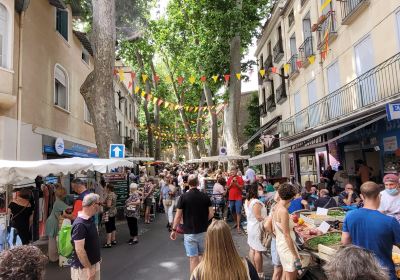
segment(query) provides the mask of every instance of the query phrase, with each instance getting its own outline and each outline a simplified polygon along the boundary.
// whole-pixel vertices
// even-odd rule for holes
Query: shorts
[[[276,239],[274,238],[272,238],[271,243],[271,252],[272,264],[275,266],[281,266],[280,258],[277,251],[276,244]]]
[[[116,230],[115,221],[115,216],[113,217],[109,217],[108,221],[106,222],[105,223],[106,233],[111,233]]]
[[[201,233],[195,234],[184,234],[184,244],[187,256],[189,257],[193,257],[203,255],[204,251],[205,236],[205,232]]]
[[[144,200],[144,204],[147,208],[148,207],[152,206],[152,198],[150,197],[149,197]]]
[[[232,215],[233,213],[240,214],[241,214],[242,204],[242,200],[231,200],[229,201],[229,205]]]

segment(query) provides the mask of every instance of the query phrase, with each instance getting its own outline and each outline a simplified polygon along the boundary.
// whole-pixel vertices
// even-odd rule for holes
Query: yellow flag
[[[124,77],[125,79],[124,75],[124,71],[121,69],[119,69],[119,75],[120,81],[124,81]]]
[[[241,73],[237,73],[236,76],[239,81],[241,78]]]
[[[153,104],[156,104],[158,100],[157,96],[156,98],[155,96],[153,99]]]
[[[176,111],[179,107],[178,103],[176,106],[175,104],[175,109]]]
[[[195,77],[193,76],[192,75],[189,79],[190,84],[192,84],[193,85],[195,81]]]
[[[212,78],[214,81],[216,83],[219,75],[213,75]]]
[[[165,101],[164,106],[166,109],[168,107],[170,103],[167,101]]]
[[[284,69],[285,73],[288,73],[290,68],[290,64],[286,63],[285,65],[284,63]]]
[[[138,86],[135,87],[135,91],[136,95],[140,90],[140,87]]]
[[[169,83],[173,82],[172,81],[171,77],[169,76],[166,77],[166,82]]]
[[[197,112],[199,109],[199,107],[195,107],[194,112]]]
[[[146,93],[144,90],[141,92],[141,96],[144,97],[145,97]]]
[[[266,76],[265,75],[265,69],[261,69],[259,72],[262,77]]]
[[[323,11],[331,2],[331,0],[326,0],[321,6],[321,12],[323,12]]]
[[[310,64],[313,64],[315,61],[315,55],[311,55],[313,56],[308,57],[308,60]]]
[[[147,82],[145,81],[149,78],[148,77],[146,74],[142,74],[142,76],[143,82]]]

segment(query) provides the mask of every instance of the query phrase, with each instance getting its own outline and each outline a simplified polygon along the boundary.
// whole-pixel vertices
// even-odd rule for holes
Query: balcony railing
[[[371,0],[343,0],[345,1],[341,1],[341,8],[342,24],[345,25],[350,24],[351,22],[357,15],[359,13],[363,10],[369,5],[370,1]]]
[[[304,65],[304,62],[308,62],[308,60],[307,58],[314,54],[313,43],[313,41],[312,36],[307,37],[305,40],[299,48],[300,57],[302,60]]]
[[[301,132],[308,128],[312,128],[350,115],[356,113],[369,111],[373,107],[375,108],[382,107],[389,101],[400,97],[400,80],[397,73],[400,71],[400,52],[382,63],[368,71],[342,87],[319,100],[281,123],[280,131],[283,137],[288,136],[292,136]]]
[[[266,103],[261,103],[263,104],[259,105],[259,110],[261,118],[262,117],[266,115],[267,114],[267,110],[266,110],[267,108]]]
[[[337,36],[337,28],[336,15],[335,11],[330,11],[326,14],[327,18],[320,26],[319,25],[317,32],[318,40],[318,44],[317,46],[318,50],[322,49],[326,44],[326,40],[328,40],[328,44],[330,44]]]
[[[267,100],[267,111],[270,112],[271,112],[276,109],[275,97],[273,93],[272,95],[269,96]]]
[[[308,0],[301,0],[301,7],[303,7],[306,3]]]
[[[281,84],[276,90],[276,103],[278,104],[282,104],[287,98],[286,89],[285,84]]]
[[[278,41],[275,45],[273,49],[274,61],[275,63],[279,63],[282,58],[283,58],[284,54],[283,48],[283,44],[281,40],[278,40]]]
[[[298,73],[297,61],[298,59],[298,54],[294,54],[289,60],[288,63],[290,66],[289,73],[289,77],[291,77],[295,75],[297,73]]]

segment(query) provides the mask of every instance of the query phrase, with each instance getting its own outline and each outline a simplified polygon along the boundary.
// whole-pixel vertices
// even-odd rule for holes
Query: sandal
[[[107,244],[107,243],[103,245],[103,248],[110,248],[113,246],[111,244]]]
[[[117,241],[115,240],[111,242],[111,245],[117,245]]]

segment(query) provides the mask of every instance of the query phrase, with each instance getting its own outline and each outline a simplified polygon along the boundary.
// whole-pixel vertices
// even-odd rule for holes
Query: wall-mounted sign
[[[55,150],[58,155],[62,155],[64,152],[65,147],[64,142],[65,141],[61,138],[57,138],[55,142]]]
[[[392,152],[396,151],[398,147],[397,142],[397,138],[396,136],[393,136],[389,137],[383,138],[383,144],[385,153],[386,152]]]
[[[400,103],[390,103],[386,104],[386,110],[387,118],[389,121],[397,119],[400,119]]]

